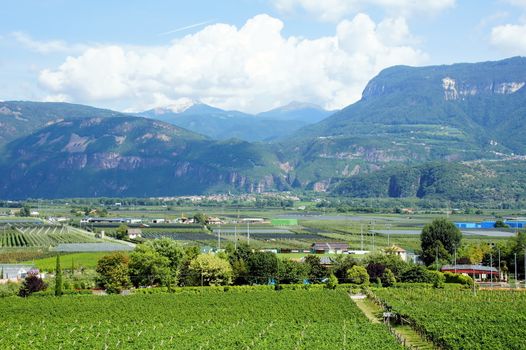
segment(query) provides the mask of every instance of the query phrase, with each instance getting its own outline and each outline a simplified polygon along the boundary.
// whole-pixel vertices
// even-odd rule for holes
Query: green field
[[[61,243],[84,243],[101,242],[93,236],[88,234],[87,232],[77,228],[58,226],[32,226],[26,227],[22,226],[20,227],[12,227],[0,230],[0,248],[31,247],[46,247],[55,246]]]
[[[475,296],[471,290],[432,289],[412,287],[411,289],[401,288],[390,288],[378,289],[374,291],[375,295],[392,308],[393,311],[414,322],[414,327],[423,333],[438,346],[445,349],[524,349],[526,345],[526,293],[517,291],[478,291]]]
[[[97,262],[102,256],[110,254],[110,252],[86,252],[82,253],[63,254],[60,259],[62,268],[68,270],[74,267],[74,269],[85,268],[96,268]],[[26,261],[21,263],[33,265],[42,271],[54,271],[56,264],[56,256]]]
[[[0,298],[0,326],[2,333],[0,340],[0,349],[73,349],[77,348],[96,349],[260,349],[352,349],[360,350],[403,349],[381,324],[371,324],[343,290],[286,290],[280,291],[245,288],[232,288],[227,292],[209,289],[171,294],[116,296],[85,296],[54,298]]]

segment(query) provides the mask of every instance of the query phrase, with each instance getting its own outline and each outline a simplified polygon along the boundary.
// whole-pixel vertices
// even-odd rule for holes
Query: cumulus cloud
[[[367,7],[377,7],[397,16],[408,16],[415,13],[432,14],[454,6],[457,0],[322,0],[273,0],[275,7],[282,12],[293,12],[300,9],[315,16],[324,21],[337,21],[350,15],[355,14]],[[513,1],[523,1],[521,0],[510,0]]]
[[[11,37],[15,39],[19,43],[30,50],[45,54],[53,53],[57,52],[61,53],[68,52],[78,52],[82,51],[87,48],[87,46],[78,44],[74,45],[70,45],[64,41],[60,40],[39,41],[34,39],[26,33],[20,32],[11,32]]]
[[[492,29],[490,39],[491,44],[507,54],[518,55],[522,54],[522,55],[526,54],[526,24],[507,24],[505,25],[497,26]]]
[[[176,40],[164,47],[135,49],[112,45],[89,48],[80,55],[68,57],[60,66],[40,71],[39,82],[51,95],[63,100],[87,103],[96,103],[110,106],[125,103],[127,107],[138,110],[168,105],[184,98],[198,99],[206,103],[225,109],[238,109],[251,112],[266,110],[295,100],[317,103],[327,108],[341,108],[359,99],[366,82],[385,67],[396,64],[419,65],[427,59],[426,54],[408,44],[413,40],[404,19],[391,19],[376,23],[366,14],[357,14],[353,19],[339,22],[335,35],[313,39],[282,36],[283,22],[267,15],[259,15],[250,19],[240,28],[226,24],[209,25],[197,33]]]

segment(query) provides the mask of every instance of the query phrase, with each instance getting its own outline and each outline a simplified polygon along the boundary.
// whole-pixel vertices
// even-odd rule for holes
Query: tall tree
[[[276,278],[278,273],[278,264],[279,262],[276,254],[269,252],[255,252],[248,257],[247,265],[248,263],[250,277],[249,278],[251,283],[258,284],[266,284],[270,283],[272,279]]]
[[[427,266],[431,264],[437,259],[450,261],[451,256],[460,245],[462,234],[458,228],[452,223],[443,218],[432,220],[432,223],[424,226],[421,235],[421,241],[422,259]]]
[[[60,255],[57,254],[56,258],[55,279],[55,288],[54,293],[55,291],[55,296],[62,296],[63,292],[62,287],[63,289],[63,278],[61,266],[60,261]]]
[[[228,285],[232,283],[233,272],[230,263],[225,259],[223,259],[216,255],[210,254],[199,254],[190,264],[190,271],[194,277],[194,284],[210,286],[215,285]]]
[[[130,285],[129,272],[129,260],[128,256],[119,252],[103,256],[98,261],[96,271],[98,274],[97,283],[109,293],[119,293],[122,289],[126,288]]]

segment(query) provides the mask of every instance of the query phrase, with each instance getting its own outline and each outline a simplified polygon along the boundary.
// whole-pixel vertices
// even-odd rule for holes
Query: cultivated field
[[[53,298],[14,298],[0,299],[0,326],[2,333],[0,349],[73,349],[78,348],[101,349],[309,349],[354,349],[358,350],[401,349],[383,325],[370,323],[343,290],[286,290],[280,291],[233,287],[227,292],[211,288],[173,294],[118,296],[97,297],[88,296]]]
[[[99,242],[99,240],[82,230],[76,228],[60,226],[29,226],[11,227],[4,229],[0,229],[0,247],[4,248],[27,247],[46,247],[55,246],[62,243],[82,243]]]
[[[526,345],[526,293],[517,291],[478,291],[475,296],[471,290],[447,290],[414,287],[405,289],[389,288],[378,289],[373,293],[405,318],[414,321],[415,328],[427,336],[436,344],[445,349],[524,349]]]

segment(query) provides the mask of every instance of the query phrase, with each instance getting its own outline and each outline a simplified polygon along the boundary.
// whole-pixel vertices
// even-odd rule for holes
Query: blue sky
[[[358,100],[366,82],[384,68],[393,64],[423,65],[492,60],[526,54],[526,0],[292,0],[182,1],[21,0],[4,3],[0,11],[0,100],[18,99],[48,101],[64,101],[130,111],[187,103],[191,100],[199,100],[222,108],[258,112],[297,100],[316,103],[330,109],[343,107]]]

